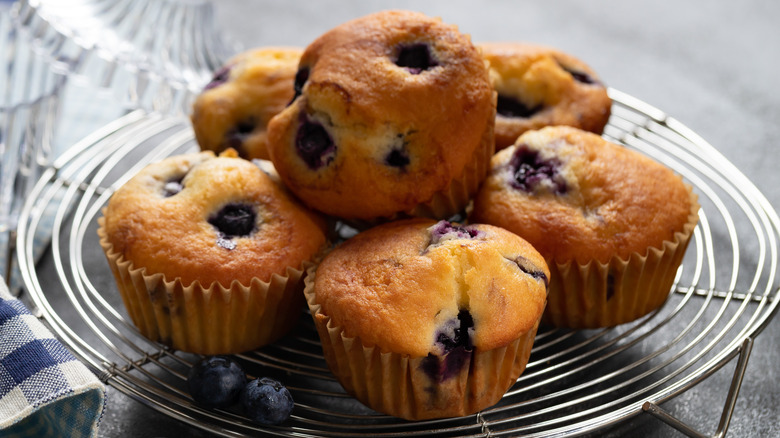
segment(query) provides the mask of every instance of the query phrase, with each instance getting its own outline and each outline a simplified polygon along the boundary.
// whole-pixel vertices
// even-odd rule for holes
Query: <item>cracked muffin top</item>
[[[386,351],[418,357],[444,356],[454,350],[488,350],[505,346],[537,326],[546,302],[549,271],[542,256],[524,240],[501,228],[482,224],[463,225],[424,219],[409,219],[377,226],[346,241],[329,253],[317,268],[314,280],[314,299],[334,325],[343,327],[346,336],[359,336],[364,345],[375,345]]]

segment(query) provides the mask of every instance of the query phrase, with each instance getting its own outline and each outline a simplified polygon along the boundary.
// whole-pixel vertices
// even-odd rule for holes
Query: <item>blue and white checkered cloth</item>
[[[36,317],[30,314],[24,304],[10,295],[4,281],[0,276],[0,437],[6,438],[75,437],[95,437],[104,408],[106,396],[105,387],[88,368],[71,354]]]

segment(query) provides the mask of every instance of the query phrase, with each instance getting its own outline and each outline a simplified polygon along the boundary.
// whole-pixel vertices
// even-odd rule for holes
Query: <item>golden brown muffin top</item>
[[[287,267],[299,269],[303,261],[311,259],[325,244],[324,225],[322,219],[302,207],[255,164],[236,157],[234,151],[230,150],[218,158],[211,152],[173,156],[147,166],[112,195],[104,212],[104,228],[114,251],[118,252],[136,268],[145,268],[148,275],[162,273],[169,282],[179,277],[185,287],[198,280],[205,288],[216,282],[227,288],[235,280],[247,286],[254,277],[267,282],[273,274],[285,275]]]
[[[392,215],[428,201],[460,174],[482,145],[485,133],[489,132],[491,144],[495,100],[484,60],[466,35],[460,33],[456,27],[419,13],[404,11],[384,11],[346,22],[325,33],[310,44],[302,56],[297,87],[302,92],[289,107],[272,119],[269,128],[271,158],[285,184],[309,205],[334,216],[365,219]]]
[[[384,350],[416,357],[446,354],[445,344],[470,342],[477,350],[488,350],[505,346],[534,327],[541,316],[546,300],[549,271],[542,256],[521,238],[503,229],[487,225],[458,226],[445,221],[437,222],[425,219],[410,219],[381,225],[359,234],[343,243],[328,254],[317,268],[314,281],[314,301],[322,306],[322,313],[331,318],[331,323],[344,329],[346,336],[359,336],[365,346],[377,345]],[[469,339],[462,339],[467,331]]]
[[[491,160],[492,169],[475,200],[471,219],[501,226],[525,238],[549,260],[562,263],[575,259],[580,265],[595,260],[606,263],[613,255],[626,260],[631,253],[645,254],[650,247],[661,248],[664,241],[672,241],[676,232],[681,232],[698,208],[691,187],[670,169],[639,153],[609,142],[597,135],[569,127],[550,127],[522,134],[515,145],[499,152]]]
[[[260,47],[238,54],[227,61],[222,69],[216,72],[214,78],[197,97],[193,104],[191,119],[196,138],[202,150],[210,150],[218,153],[230,147],[236,149],[241,157],[248,159],[268,159],[266,127],[271,118],[285,108],[294,97],[294,79],[303,49],[294,47]]]
[[[490,76],[498,95],[498,107],[495,131],[496,149],[500,150],[513,144],[523,132],[553,125],[567,125],[600,134],[609,119],[611,108],[611,100],[603,83],[595,71],[584,62],[573,56],[551,47],[523,42],[491,42],[478,45],[490,66]]]

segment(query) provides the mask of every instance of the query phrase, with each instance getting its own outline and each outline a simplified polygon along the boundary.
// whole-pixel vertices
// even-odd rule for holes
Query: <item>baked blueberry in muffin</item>
[[[217,157],[211,152],[174,156],[148,166],[112,194],[100,222],[101,243],[114,274],[130,317],[145,336],[178,349],[205,354],[235,353],[259,347],[273,341],[288,331],[298,319],[303,301],[301,293],[303,270],[325,244],[325,224],[322,218],[302,206],[277,183],[254,163],[238,158],[232,149]]]
[[[333,372],[348,392],[376,410],[409,419],[437,418],[470,414],[496,403],[524,369],[546,300],[549,271],[541,255],[526,241],[501,228],[479,224],[463,224],[422,219],[411,219],[386,223],[362,232],[333,249],[316,268],[309,271],[305,293],[321,339],[326,359]]]
[[[691,187],[670,169],[633,150],[611,143],[599,136],[576,128],[560,126],[525,132],[512,147],[497,152],[492,161],[492,169],[474,201],[469,220],[500,226],[526,239],[544,256],[552,272],[550,279],[550,295],[545,320],[561,326],[578,328],[608,326],[632,321],[659,307],[666,299],[697,219],[698,203]]]
[[[490,65],[491,77],[498,95],[495,129],[496,151],[505,148],[513,144],[522,133],[547,126],[562,125],[570,126],[600,134],[608,121],[611,111],[611,100],[608,96],[606,87],[592,69],[579,59],[553,48],[527,43],[486,43],[480,45],[483,55]]]
[[[292,101],[300,81],[305,81],[305,75],[297,69],[302,49],[290,47],[264,47],[250,50],[237,55],[231,59],[215,73],[212,79],[194,101],[191,116],[191,120],[196,139],[202,150],[209,150],[218,153],[230,148],[235,149],[244,159],[268,159],[266,127],[271,118]]]
[[[285,185],[310,207],[333,216],[357,222],[374,223],[405,216],[449,217],[463,210],[484,176],[493,148],[492,130],[495,117],[495,97],[484,61],[468,37],[460,33],[456,27],[418,13],[403,11],[384,11],[353,20],[328,31],[310,44],[301,57],[294,87],[296,96],[290,105],[270,121],[268,128],[271,159]]]

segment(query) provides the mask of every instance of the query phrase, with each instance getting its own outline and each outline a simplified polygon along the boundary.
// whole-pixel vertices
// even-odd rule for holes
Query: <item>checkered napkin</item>
[[[0,276],[0,437],[6,438],[73,437],[97,437],[98,425],[103,412],[106,394],[104,385],[56,339],[48,329],[28,311],[24,304],[10,295],[4,281]]]

